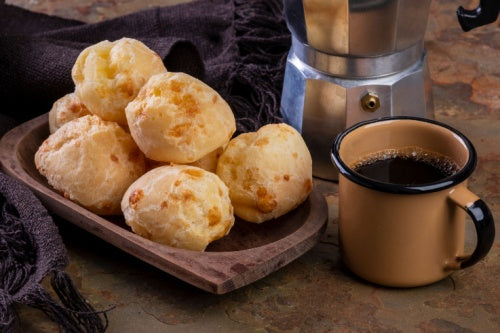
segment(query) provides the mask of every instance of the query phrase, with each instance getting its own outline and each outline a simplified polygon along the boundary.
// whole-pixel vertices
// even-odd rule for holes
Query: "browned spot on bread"
[[[299,157],[297,156],[299,155],[295,152],[291,155],[295,158]]]
[[[289,181],[290,179],[290,175],[286,174],[284,176],[283,174],[283,178],[285,181]]]
[[[175,202],[179,201],[180,200],[180,196],[178,194],[174,193],[169,193],[168,198],[169,196],[170,201]]]
[[[185,84],[179,81],[175,80],[171,80],[170,83],[170,88],[173,92],[177,92],[178,93],[182,91],[185,86]]]
[[[142,118],[146,117],[146,112],[144,108],[139,108],[141,109],[138,109],[137,113],[137,117],[141,117]]]
[[[200,112],[198,104],[195,98],[190,94],[187,94],[183,95],[176,95],[172,96],[171,101],[174,105],[178,106],[180,110],[181,110],[188,116],[192,117]]]
[[[193,116],[198,113],[200,113],[200,111],[198,105],[198,104],[195,99],[192,95],[185,95],[183,99],[183,106],[187,115],[189,116]]]
[[[136,92],[135,90],[134,83],[129,79],[119,86],[118,89],[120,91],[125,95],[129,97],[130,97],[134,96]]]
[[[110,159],[114,162],[118,162],[118,158],[113,154],[110,154]]]
[[[69,106],[69,111],[73,113],[77,113],[86,108],[83,104],[84,103],[78,102],[71,102]]]
[[[243,180],[242,185],[243,189],[248,190],[246,191],[250,190],[250,189],[255,182],[253,172],[251,169],[246,169],[245,172],[245,177]]]
[[[157,88],[156,86],[153,90],[152,94],[157,97],[161,97],[162,93],[161,89]]]
[[[189,124],[180,124],[175,126],[169,131],[169,135],[173,137],[182,137],[183,135],[189,127]]]
[[[212,103],[215,104],[216,104],[218,100],[218,96],[217,95],[213,95],[212,99]]]
[[[266,188],[261,186],[261,187],[258,188],[256,194],[258,195],[256,196],[262,197],[266,195],[267,194],[267,190]]]
[[[195,199],[195,196],[193,192],[191,191],[184,191],[182,194],[183,201],[185,202],[187,201],[191,201]]]
[[[203,170],[196,169],[192,168],[189,168],[182,171],[189,175],[195,178],[199,178],[203,176]]]
[[[144,193],[142,189],[137,189],[132,192],[129,197],[129,205],[133,208],[135,209],[137,206],[140,200],[144,197]]]
[[[166,201],[162,201],[160,206],[162,210],[163,209],[164,209],[168,207],[168,202]]]
[[[178,186],[183,182],[181,180],[177,180],[174,182],[174,186]]]
[[[180,106],[182,103],[182,96],[178,94],[174,94],[176,95],[171,96],[170,102],[175,105],[178,106]]]
[[[279,125],[277,128],[277,136],[285,140],[289,140],[287,139],[291,136],[289,135],[294,135],[293,129],[287,126],[283,126]]]
[[[271,193],[268,192],[266,188],[262,186],[258,188],[256,193],[258,198],[257,199],[257,209],[262,212],[265,213],[269,213],[275,209],[277,205],[277,201],[275,200],[275,196]]]
[[[221,220],[222,215],[218,207],[215,206],[210,209],[209,210],[207,215],[209,226],[213,226],[218,224]]]
[[[268,144],[269,144],[269,139],[268,137],[264,137],[259,139],[255,142],[256,147],[257,146],[264,146]]]

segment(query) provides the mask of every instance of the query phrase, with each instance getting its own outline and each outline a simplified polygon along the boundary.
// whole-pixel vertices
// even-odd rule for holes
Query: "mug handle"
[[[484,201],[465,187],[454,188],[449,194],[449,197],[453,202],[466,211],[471,218],[474,224],[477,236],[477,241],[475,249],[471,255],[457,258],[458,262],[458,268],[455,264],[448,268],[453,269],[460,269],[472,266],[487,255],[493,244],[495,236],[495,227],[492,213]]]

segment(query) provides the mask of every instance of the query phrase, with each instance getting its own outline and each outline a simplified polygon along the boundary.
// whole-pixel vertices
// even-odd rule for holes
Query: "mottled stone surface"
[[[14,5],[37,12],[43,13],[56,16],[78,20],[91,23],[131,13],[138,10],[159,6],[172,5],[192,1],[190,0],[150,0],[146,1],[138,0],[47,0],[6,0],[5,3]]]
[[[338,193],[336,184],[317,180],[316,184],[322,190],[329,205],[329,224],[320,244],[292,263],[258,282],[225,295],[213,295],[199,290],[144,263],[64,221],[58,221],[64,241],[68,249],[71,262],[67,270],[86,297],[99,309],[115,306],[109,313],[110,324],[108,332],[329,332],[375,331],[392,332],[500,332],[500,243],[497,236],[493,249],[483,261],[468,269],[454,273],[451,277],[426,287],[407,289],[383,288],[361,281],[346,270],[339,259],[337,237]],[[498,228],[500,217],[500,195],[499,188],[500,162],[500,22],[466,33],[462,32],[456,20],[455,11],[459,4],[473,7],[475,2],[434,0],[431,7],[425,41],[432,81],[436,118],[457,128],[469,137],[478,151],[479,164],[470,181],[470,188],[477,193],[490,205]],[[148,1],[148,6],[139,0],[111,0],[61,1],[8,0],[7,2],[37,11],[92,22],[127,13],[144,7],[179,2],[164,0]],[[22,332],[52,332],[57,328],[37,310],[20,308]],[[470,231],[466,240],[469,247],[474,245],[474,237]]]

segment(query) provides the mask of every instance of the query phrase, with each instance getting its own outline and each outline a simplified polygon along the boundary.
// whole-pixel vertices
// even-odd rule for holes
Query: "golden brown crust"
[[[53,105],[49,113],[49,127],[50,133],[53,133],[59,128],[66,123],[74,119],[87,115],[91,114],[89,110],[85,106],[76,95],[75,93],[69,93],[58,99]]]
[[[45,140],[39,148],[35,155],[35,164],[39,172],[47,178],[49,184],[68,198],[95,213],[104,215],[121,214],[120,203],[123,194],[130,184],[145,172],[145,165],[144,158],[131,136],[116,123],[104,121],[95,115],[88,115],[73,120],[65,124]]]
[[[215,90],[195,78],[183,73],[165,73],[154,75],[141,90],[136,98],[126,107],[126,116],[131,133],[138,145],[148,158],[158,161],[186,164],[196,161],[227,143],[237,128],[234,116],[229,106],[219,95]]]
[[[278,217],[292,210],[305,200],[312,190],[312,160],[308,149],[300,134],[290,126],[285,124],[270,124],[263,127],[256,132],[242,134],[230,141],[219,159],[216,173],[226,184],[230,190],[230,196],[236,215],[247,221],[259,223]]]
[[[127,125],[124,110],[128,103],[136,97],[140,89],[152,75],[166,71],[161,58],[153,51],[141,42],[130,38],[123,38],[113,42],[106,40],[91,46],[83,50],[78,57],[72,69],[72,77],[75,84],[75,93],[91,112],[106,120],[117,122],[121,125]]]
[[[198,251],[203,251],[209,243],[226,235],[234,224],[233,210],[226,185],[214,174],[197,167],[182,165],[167,165],[150,170],[131,185],[123,197],[121,205],[125,220],[135,233],[156,242],[174,247]]]

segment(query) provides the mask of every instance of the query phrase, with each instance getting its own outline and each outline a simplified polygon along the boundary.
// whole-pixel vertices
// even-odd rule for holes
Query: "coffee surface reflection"
[[[372,154],[364,158],[353,166],[353,170],[357,173],[363,176],[379,182],[406,185],[418,185],[438,182],[455,174],[459,169],[458,164],[450,158],[434,152],[426,151],[417,147],[412,149],[400,150],[388,150]]]

